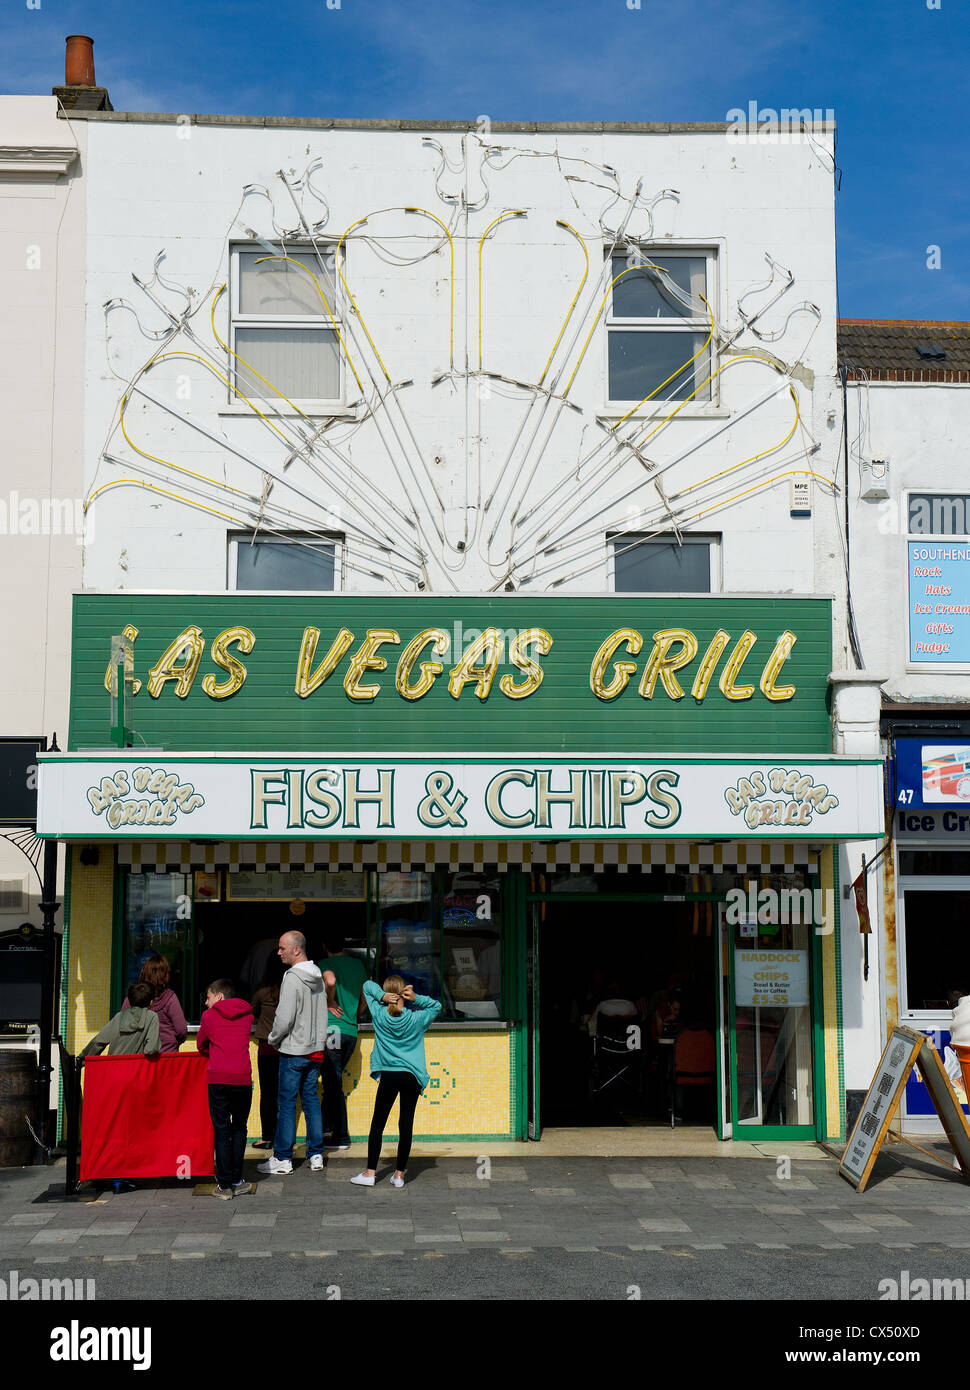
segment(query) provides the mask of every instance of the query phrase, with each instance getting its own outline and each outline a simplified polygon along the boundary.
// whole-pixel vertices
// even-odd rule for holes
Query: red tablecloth
[[[149,1057],[141,1055],[92,1056],[84,1060],[80,1179],[108,1178],[169,1177],[193,1178],[214,1175],[214,1136],[208,1108],[207,1058],[196,1053],[175,1053]]]

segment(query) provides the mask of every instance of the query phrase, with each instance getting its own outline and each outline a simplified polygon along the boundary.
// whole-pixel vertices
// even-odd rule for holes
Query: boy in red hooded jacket
[[[253,1186],[243,1180],[243,1161],[252,1096],[252,1076],[249,1044],[253,1020],[251,1004],[235,997],[234,984],[225,978],[213,982],[207,989],[206,1008],[196,1040],[198,1051],[209,1058],[207,1071],[209,1106],[215,1137],[215,1166],[217,1186],[213,1195],[222,1200],[251,1192]]]

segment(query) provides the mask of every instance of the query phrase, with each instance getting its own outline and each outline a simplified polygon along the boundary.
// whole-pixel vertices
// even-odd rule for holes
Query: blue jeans
[[[332,1142],[336,1144],[349,1143],[348,1121],[346,1103],[342,1085],[342,1075],[357,1045],[357,1038],[346,1035],[332,1027],[328,1034],[326,1053],[327,1060],[324,1075],[324,1110],[327,1127],[332,1131]]]
[[[306,1123],[306,1151],[309,1158],[323,1153],[323,1121],[317,1086],[322,1064],[315,1062],[308,1056],[292,1056],[281,1052],[279,1059],[278,1112],[274,1144],[274,1156],[278,1159],[292,1159],[296,1133],[296,1103],[299,1094]]]

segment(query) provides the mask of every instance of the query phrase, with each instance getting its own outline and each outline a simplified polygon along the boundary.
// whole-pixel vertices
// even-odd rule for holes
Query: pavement
[[[690,1140],[677,1137],[675,1154],[551,1155],[544,1145],[518,1144],[514,1156],[420,1152],[413,1156],[404,1190],[389,1187],[393,1161],[383,1162],[375,1189],[359,1188],[348,1181],[363,1166],[358,1151],[329,1155],[324,1172],[311,1173],[298,1148],[293,1175],[263,1178],[255,1167],[266,1155],[248,1150],[245,1175],[256,1182],[254,1193],[224,1202],[212,1198],[213,1183],[159,1180],[122,1195],[88,1189],[65,1199],[63,1158],[46,1168],[0,1170],[0,1275],[96,1278],[99,1298],[285,1298],[315,1288],[317,1297],[452,1298],[879,1298],[879,1280],[919,1269],[939,1278],[970,1279],[970,1185],[958,1173],[899,1145],[883,1151],[867,1190],[860,1195],[837,1173],[837,1159],[816,1145],[767,1146],[780,1152],[756,1155],[693,1154]],[[948,1160],[946,1146],[927,1144]]]

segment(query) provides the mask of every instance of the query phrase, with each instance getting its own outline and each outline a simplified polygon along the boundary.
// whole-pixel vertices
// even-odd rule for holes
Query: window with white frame
[[[340,537],[298,533],[278,534],[235,533],[229,536],[229,586],[230,590],[305,592],[329,592],[338,589]]]
[[[263,246],[248,244],[233,246],[231,274],[232,316],[231,324],[232,378],[235,392],[250,399],[290,402],[298,406],[341,405],[343,398],[342,365],[338,331],[340,324],[335,288],[335,250],[321,245],[319,258],[313,248],[278,247],[275,253]]]
[[[715,262],[713,251],[634,247],[612,256],[612,288],[607,315],[608,360],[608,395],[610,402],[631,406],[643,402],[685,401],[711,402],[712,396],[710,377],[712,368],[710,346],[711,315],[704,302],[713,303]]]
[[[647,538],[628,533],[609,537],[613,575],[614,592],[637,593],[710,593],[719,590],[719,537],[711,535],[658,535]]]

